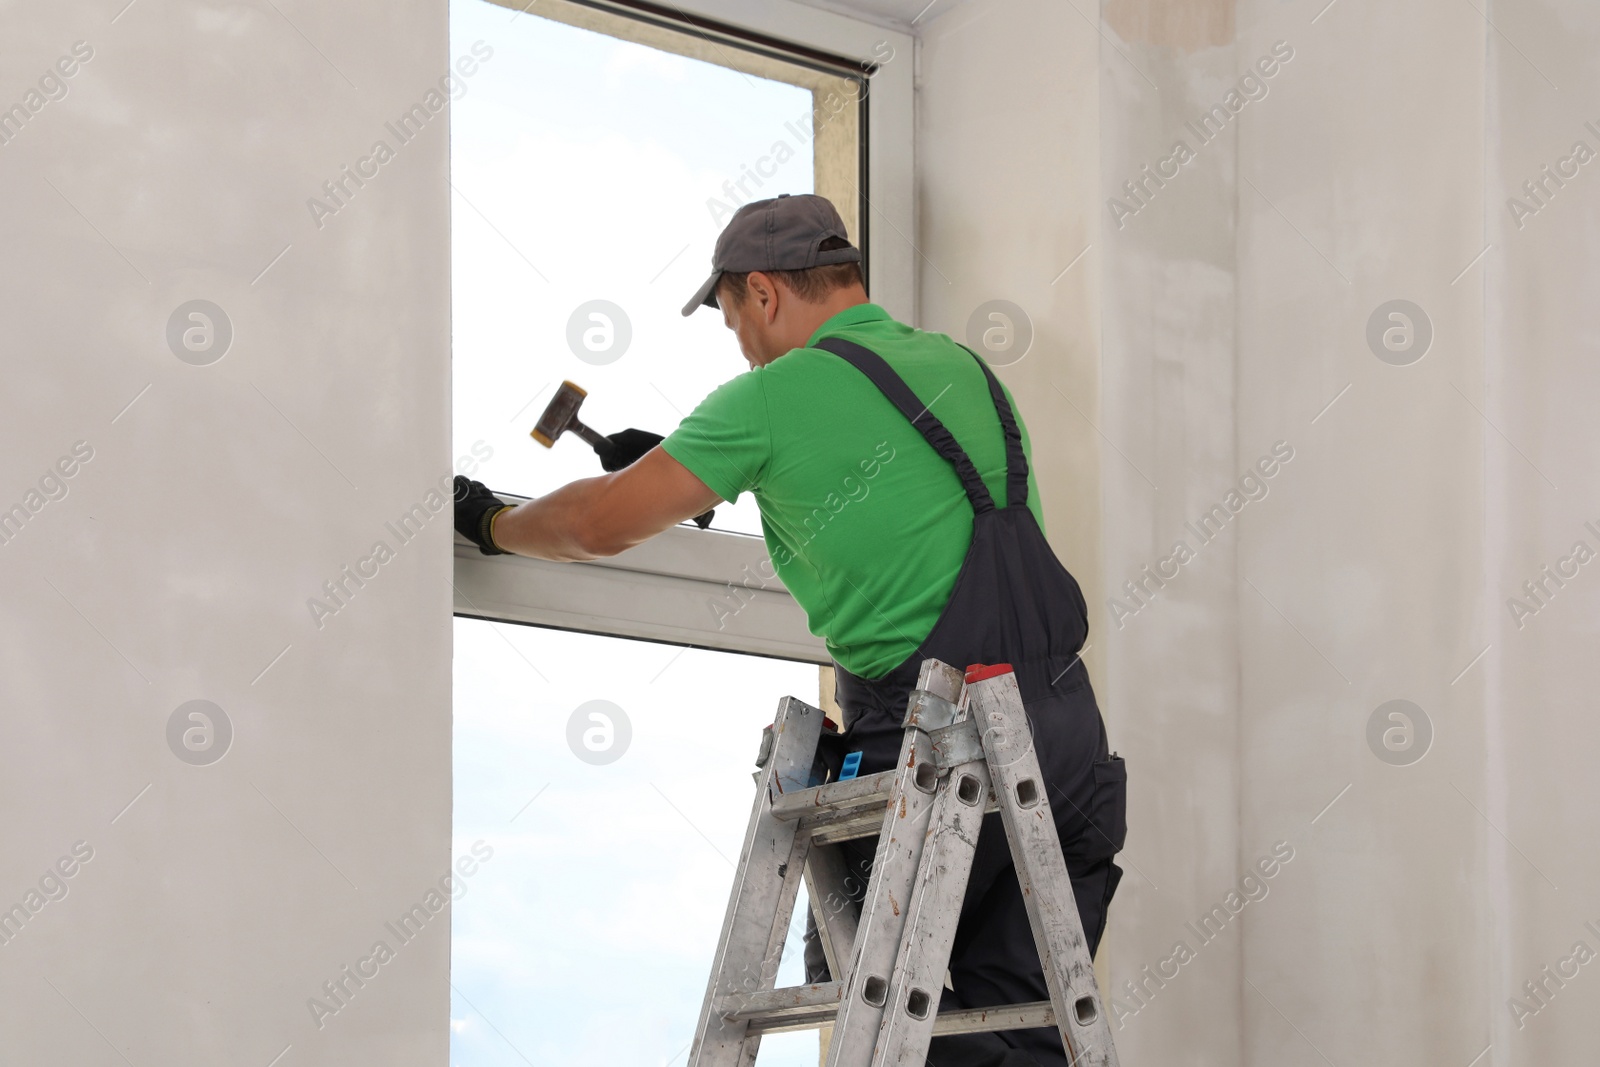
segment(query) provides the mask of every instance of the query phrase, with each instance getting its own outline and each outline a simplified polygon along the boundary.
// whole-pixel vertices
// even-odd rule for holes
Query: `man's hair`
[[[764,273],[781,281],[801,300],[808,303],[818,303],[835,291],[855,285],[865,285],[859,262],[847,262],[799,270],[769,271]],[[717,291],[719,303],[730,298],[735,306],[742,304],[747,295],[749,272],[725,272],[719,281]],[[841,238],[829,237],[820,244],[819,251],[829,251],[850,247],[849,242]]]

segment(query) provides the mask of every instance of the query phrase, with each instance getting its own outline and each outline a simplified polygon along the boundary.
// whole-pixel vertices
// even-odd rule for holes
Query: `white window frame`
[[[458,535],[455,548],[454,611],[458,615],[827,664],[830,660],[821,641],[809,632],[804,612],[772,574],[762,538],[680,526],[614,558],[567,565],[506,555],[486,557]],[[861,207],[868,234],[868,283],[872,299],[902,321],[915,321],[913,38],[906,33],[785,0],[679,0],[661,10],[706,19],[801,47],[879,65],[869,81],[865,104],[866,198]],[[633,16],[656,5],[583,0],[586,4]],[[716,29],[685,24],[684,30],[717,38]]]

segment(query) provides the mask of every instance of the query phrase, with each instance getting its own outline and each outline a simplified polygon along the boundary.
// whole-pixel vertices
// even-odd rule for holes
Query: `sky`
[[[457,618],[454,692],[455,855],[490,850],[453,904],[451,1062],[456,1067],[569,1064],[668,1067],[685,1063],[754,793],[751,775],[760,735],[784,694],[817,703],[816,666]],[[678,311],[705,277],[718,226],[705,202],[781,139],[796,153],[761,193],[812,191],[812,150],[785,127],[810,113],[810,92],[471,0],[451,0],[451,55],[470,55],[477,40],[491,48],[452,106],[454,454],[493,453],[473,474],[495,489],[531,496],[600,470],[591,449],[569,436],[547,452],[527,436],[556,384],[569,378],[590,392],[580,416],[602,434],[634,426],[666,434],[708,391],[746,367],[718,312],[706,309],[685,320]],[[568,344],[568,324],[578,306],[599,299],[623,309],[632,341],[611,363],[581,359]],[[758,1061],[764,1067],[812,1067],[817,1059],[815,1033],[769,1036]],[[718,509],[718,528],[759,533],[753,500]],[[803,896],[779,984],[798,984]],[[606,323],[584,319],[600,352],[583,349],[592,359],[608,359]],[[579,759],[584,729],[607,764]],[[612,722],[608,740],[604,726],[586,716],[596,708]]]

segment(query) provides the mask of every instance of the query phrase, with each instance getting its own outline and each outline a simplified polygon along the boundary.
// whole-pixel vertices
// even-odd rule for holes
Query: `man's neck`
[[[834,290],[817,303],[803,305],[806,315],[797,322],[797,333],[803,331],[803,335],[796,344],[802,345],[827,321],[841,312],[868,302],[866,291],[861,286],[851,286],[847,288]]]

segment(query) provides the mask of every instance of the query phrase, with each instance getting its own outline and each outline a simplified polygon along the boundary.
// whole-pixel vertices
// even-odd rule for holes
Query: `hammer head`
[[[563,433],[579,424],[577,414],[586,396],[586,391],[571,381],[563,381],[531,432],[531,436],[544,447],[550,448]]]

